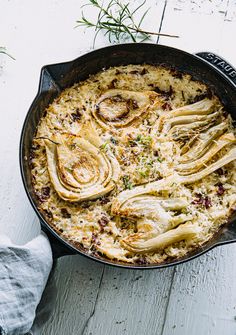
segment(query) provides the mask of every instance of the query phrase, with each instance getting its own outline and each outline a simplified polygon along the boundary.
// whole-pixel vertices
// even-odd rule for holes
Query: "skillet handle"
[[[217,69],[229,80],[236,86],[236,72],[235,68],[221,57],[213,53],[209,52],[198,52],[200,53],[196,53],[196,55],[209,63]]]
[[[63,244],[54,234],[54,233],[49,230],[47,226],[46,228],[45,226],[41,221],[41,228],[43,231],[47,236],[50,242],[52,251],[53,259],[54,260],[64,256],[73,255],[77,254],[77,252],[71,248]]]

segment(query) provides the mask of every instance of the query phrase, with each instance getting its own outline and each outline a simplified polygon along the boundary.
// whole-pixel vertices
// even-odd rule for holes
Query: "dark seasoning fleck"
[[[210,197],[202,194],[200,193],[196,193],[195,196],[196,197],[192,202],[192,204],[197,205],[199,205],[205,207],[207,209],[209,209],[212,205],[212,203]]]
[[[63,218],[71,218],[71,215],[66,208],[61,208],[61,213]]]
[[[109,223],[109,219],[104,215],[98,220],[98,222],[100,225],[100,226],[104,227]]]
[[[222,196],[225,192],[226,191],[222,183],[219,183],[215,186],[217,186],[217,194],[218,196]]]
[[[80,109],[76,109],[76,112],[71,114],[72,119],[74,122],[81,119],[82,115],[82,113],[78,110]]]
[[[42,187],[41,192],[36,192],[36,194],[40,202],[44,202],[48,200],[50,196],[50,187]]]

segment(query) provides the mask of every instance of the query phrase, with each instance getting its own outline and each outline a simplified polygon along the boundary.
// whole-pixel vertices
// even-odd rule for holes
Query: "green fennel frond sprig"
[[[108,4],[104,7],[104,3],[100,3],[99,0],[87,0],[90,2],[84,6],[95,6],[98,10],[98,14],[96,22],[93,22],[86,18],[82,11],[82,18],[77,21],[77,26],[84,26],[87,28],[95,28],[94,45],[98,34],[101,31],[103,31],[105,36],[108,36],[110,43],[114,38],[116,42],[119,42],[125,38],[130,38],[134,42],[142,42],[151,38],[152,35],[158,36],[173,37],[178,37],[178,36],[143,30],[141,26],[146,16],[150,9],[145,10],[140,19],[136,22],[134,17],[137,13],[141,11],[146,2],[146,0],[143,1],[138,7],[133,10],[129,9],[129,3],[124,3],[120,0],[110,0]]]
[[[6,48],[4,47],[0,47],[0,53],[4,54],[13,59],[14,60],[16,59],[8,53]]]

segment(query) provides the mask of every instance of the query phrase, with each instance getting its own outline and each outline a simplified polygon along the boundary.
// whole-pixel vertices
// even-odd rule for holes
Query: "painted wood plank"
[[[61,1],[42,1],[38,3],[25,0],[19,2],[14,0],[9,2],[0,1],[0,37],[1,45],[7,46],[9,51],[16,58],[15,62],[2,55],[0,57],[1,70],[0,75],[0,99],[1,103],[0,144],[1,177],[0,184],[0,232],[8,234],[16,243],[22,244],[39,234],[40,226],[25,194],[19,172],[18,157],[18,149],[19,137],[23,121],[30,104],[37,92],[40,68],[45,64],[69,60],[88,50],[89,46],[88,40],[82,38],[83,33],[74,29],[75,21],[80,12],[80,3],[76,1]],[[68,257],[60,260],[52,279],[53,284],[58,286],[57,294],[55,298],[55,308],[43,332],[39,331],[37,334],[76,334],[78,329],[82,329],[84,324],[89,316],[94,305],[103,268],[100,264],[95,264],[79,257]],[[48,299],[49,304],[53,304],[53,300]],[[67,329],[73,329],[68,333]]]
[[[236,285],[234,279],[236,275],[236,266],[235,262],[236,250],[236,245],[228,245],[223,247],[219,247],[203,256],[197,259],[176,268],[176,272],[174,278],[167,311],[165,324],[162,335],[179,335],[186,334],[197,335],[201,334],[208,335],[231,335],[235,333],[236,329]]]
[[[77,20],[81,15],[81,7],[86,1],[72,0],[68,1],[50,0],[52,1],[43,0],[37,3],[27,0],[18,1],[14,0],[8,1],[0,0],[0,39],[1,45],[7,46],[8,50],[17,59],[14,61],[0,54],[0,99],[2,108],[1,119],[0,145],[1,159],[1,177],[0,186],[2,191],[0,195],[0,232],[8,234],[16,243],[24,243],[39,233],[39,225],[25,195],[18,167],[18,145],[21,128],[28,109],[38,89],[39,73],[42,66],[46,64],[70,60],[91,49],[94,32],[80,28],[74,29]],[[147,17],[145,28],[151,30],[155,28],[161,17],[164,0],[154,3],[154,14]],[[107,40],[102,35],[96,46],[99,47],[108,44]],[[11,127],[4,127],[9,123]]]
[[[29,203],[24,191],[19,171],[18,158],[18,147],[20,133],[23,121],[31,102],[36,94],[38,86],[40,68],[45,64],[64,61],[72,59],[87,51],[90,46],[89,39],[83,39],[83,32],[74,28],[76,19],[80,14],[81,3],[77,1],[51,1],[43,0],[38,3],[25,0],[20,2],[13,0],[8,2],[1,0],[0,5],[0,37],[1,45],[5,45],[17,61],[14,61],[0,54],[0,99],[1,103],[0,146],[1,175],[0,186],[0,233],[5,233],[10,236],[13,241],[20,244],[27,242],[39,233],[40,227],[38,220]],[[47,303],[54,306],[51,316],[42,331],[34,329],[34,334],[75,334],[83,328],[95,303],[102,272],[103,266],[79,257],[66,257],[58,262],[55,272],[52,277],[50,289],[58,286],[55,300],[49,297]],[[44,299],[48,298],[45,294]]]
[[[179,48],[191,52],[206,51],[211,50],[209,51],[219,52],[223,39],[224,41],[223,29],[225,22],[225,16],[227,12],[228,0],[217,0],[213,1],[195,0],[185,1],[187,0],[168,0],[166,8],[164,21],[163,19],[162,30],[168,30],[172,33],[181,36],[177,39],[170,39],[163,40],[163,37],[159,39],[160,44],[164,44]]]
[[[121,269],[106,267],[100,289],[98,298],[94,312],[88,321],[87,326],[84,330],[83,335],[98,335],[107,334],[118,335],[122,334],[135,335],[143,334],[154,335],[160,334],[162,328],[170,285],[171,285],[173,269],[169,269],[145,271],[137,270],[139,271]]]
[[[236,25],[236,0],[230,0],[226,11],[225,13],[224,22],[220,39],[220,45],[219,54],[220,54],[235,67],[236,67],[235,43]]]
[[[33,329],[35,328],[34,335],[39,335],[43,334],[52,335],[56,334],[59,335],[73,335],[82,334],[88,320],[94,311],[94,307],[98,297],[99,288],[103,274],[103,265],[80,256],[66,256],[59,260],[52,278],[51,286],[49,291],[51,291],[51,287],[56,289],[54,296],[49,296],[48,301],[52,305],[52,309],[49,314],[49,318],[42,328],[37,333],[37,324]],[[42,319],[42,315],[39,315],[35,323],[40,323]],[[50,292],[45,294],[50,295]]]
[[[70,0],[70,6],[67,1],[51,1],[43,0],[39,2],[25,0],[19,1],[14,0],[8,1],[0,0],[0,44],[7,47],[10,52],[16,58],[16,62],[1,54],[0,59],[1,70],[0,75],[0,94],[1,108],[0,141],[1,178],[0,185],[0,232],[8,234],[16,243],[24,243],[38,234],[40,229],[39,224],[25,194],[19,172],[18,153],[20,133],[26,113],[38,89],[39,73],[42,66],[49,63],[64,61],[75,58],[89,48],[89,42],[82,38],[80,31],[74,29],[76,19],[80,13],[80,2],[76,0]]]
[[[157,273],[128,271],[105,267],[105,271],[101,281],[97,299],[85,326],[81,334],[120,334],[120,331],[130,334],[137,334],[139,331],[144,332],[148,330],[149,320],[154,330],[158,330],[162,325],[162,320],[166,306],[166,299],[171,282],[172,270],[167,270]],[[161,22],[153,15],[151,21],[150,18],[145,28],[151,30],[156,29],[156,22]],[[58,319],[61,315],[57,315],[53,323],[55,328],[44,328],[49,332],[54,333],[56,329],[62,331],[65,327],[65,325],[58,329]],[[59,282],[59,290],[63,296],[64,288],[61,283],[67,275],[60,267],[59,274],[62,278]],[[77,333],[80,334],[80,330],[79,319],[74,317],[72,312],[70,318],[74,327],[78,327]],[[96,47],[106,45],[107,41],[101,36],[96,43]],[[158,11],[160,20],[164,1],[161,8],[159,1]],[[83,302],[86,306],[86,300],[87,294],[85,294]],[[73,305],[77,305],[76,300]],[[88,34],[87,30],[84,35]],[[136,323],[134,319],[138,319]],[[110,320],[108,324],[106,320]]]
[[[236,255],[236,245],[228,245],[223,247],[219,247],[211,251],[207,254],[193,261],[180,266],[176,267],[173,281],[170,293],[163,329],[161,335],[175,335],[190,334],[195,335],[199,334],[230,335],[234,333],[236,329],[235,315],[236,303],[236,285],[234,279],[236,268],[234,260]],[[163,22],[163,29],[173,29],[175,33],[180,35],[180,39],[172,41],[171,45],[185,50],[191,52],[201,51],[205,50],[215,52],[224,57],[236,65],[236,60],[233,46],[231,40],[233,31],[236,32],[235,19],[236,1],[182,1],[178,0],[176,1],[168,1]]]
[[[235,245],[216,249],[202,258],[177,268],[170,296],[168,294],[173,270],[140,272],[128,271],[106,268],[102,277],[103,266],[78,257],[67,257],[59,261],[53,280],[58,284],[55,311],[43,329],[43,334],[113,334],[158,334],[172,335],[193,333],[193,328],[198,329],[201,322],[200,334],[231,334],[235,331],[233,319],[235,308],[234,304],[236,288],[233,279],[235,275]],[[24,243],[39,233],[39,225],[24,193],[18,169],[18,144],[21,126],[27,110],[37,90],[39,71],[42,65],[71,59],[91,48],[92,31],[80,29],[73,29],[76,20],[80,15],[82,1],[74,0],[42,0],[38,2],[26,0],[12,0],[8,1],[0,0],[0,40],[16,58],[16,63],[0,54],[0,99],[1,103],[0,144],[1,174],[0,189],[0,231],[8,234],[15,242]],[[231,40],[235,30],[235,0],[195,1],[169,0],[166,5],[161,32],[181,35],[179,39],[160,38],[160,43],[172,45],[192,52],[206,50],[217,52],[236,65],[234,47]],[[145,29],[154,29],[162,16],[165,0],[150,1],[146,4],[151,6],[152,12],[148,18]],[[96,47],[106,45],[108,41],[101,37]],[[165,318],[165,328],[161,327]],[[91,283],[86,280],[92,278]]]
[[[94,334],[98,335],[107,334],[136,334],[159,334],[163,326],[163,318],[164,318],[168,295],[172,280],[173,269],[167,269],[159,271],[137,271],[120,269],[105,267],[104,273],[94,310],[87,322],[87,324],[82,334],[90,335]],[[148,25],[145,26],[145,29],[153,31],[159,31],[159,27],[157,27],[157,22],[161,23],[163,9],[165,5],[165,1],[158,2],[158,6],[154,7],[150,13],[152,15]]]
[[[20,3],[13,0],[1,7],[4,16],[1,20],[1,26],[6,33],[4,43],[13,54],[18,61],[14,62],[8,59],[2,59],[3,70],[0,78],[1,90],[1,101],[6,109],[4,122],[10,119],[12,126],[12,134],[3,128],[1,133],[9,144],[7,148],[3,147],[5,158],[10,161],[10,165],[2,166],[3,170],[2,189],[6,191],[2,193],[0,212],[4,214],[0,222],[0,230],[9,234],[12,239],[19,243],[23,243],[39,233],[39,225],[24,193],[19,174],[16,173],[17,159],[17,145],[21,126],[28,107],[36,92],[40,67],[45,64],[71,59],[91,48],[92,31],[79,29],[73,29],[74,23],[80,15],[80,5],[84,3],[76,1],[42,1],[37,4],[24,0]],[[133,298],[127,294],[131,290],[135,296],[137,317],[141,319],[140,310],[144,309],[144,315],[155,316],[152,321],[159,320],[155,328],[159,327],[166,304],[166,299],[172,270],[164,271],[161,276],[146,272],[140,279],[135,272],[125,272],[115,269],[106,269],[104,277],[104,289],[99,290],[99,285],[103,285],[102,276],[103,266],[84,259],[79,257],[67,257],[59,261],[52,279],[57,286],[54,311],[43,328],[42,333],[49,334],[82,334],[87,329],[86,322],[91,327],[91,317],[101,296],[109,302],[109,295],[104,295],[108,280],[113,285],[115,281],[112,276],[122,277],[121,283],[127,283],[125,291],[120,287],[114,290],[112,285],[109,292],[122,291],[126,301],[125,305],[131,306]],[[160,1],[154,6],[154,15],[149,16],[144,29],[154,30],[162,15],[164,1]],[[122,313],[119,315],[119,306],[121,301],[114,298],[113,307],[116,312],[117,327],[124,314],[128,315],[127,320],[127,329],[131,329],[132,319],[127,308],[123,305]],[[150,282],[154,288],[147,288],[143,293],[142,286],[146,281]],[[109,43],[101,36],[96,48]],[[13,23],[9,26],[6,18],[11,16]],[[152,305],[148,302],[154,289]],[[3,209],[10,203],[9,213]],[[156,317],[156,301],[160,307]],[[16,98],[15,102],[11,100],[12,93]],[[106,324],[103,324],[102,331],[106,331]],[[7,226],[3,223],[11,221]],[[11,101],[10,107],[7,102]],[[13,175],[13,179],[8,177]],[[148,299],[144,296],[148,294]],[[162,283],[165,278],[165,284]]]

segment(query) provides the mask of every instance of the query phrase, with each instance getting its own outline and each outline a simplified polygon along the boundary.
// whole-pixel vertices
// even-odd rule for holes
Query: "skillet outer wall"
[[[147,64],[160,65],[172,68],[178,71],[192,75],[194,80],[198,80],[206,84],[221,100],[234,119],[236,119],[236,89],[232,83],[228,80],[216,69],[208,63],[196,56],[175,48],[154,44],[133,44],[123,44],[106,47],[91,52],[69,62],[55,64],[44,66],[41,71],[39,89],[35,99],[30,107],[23,126],[20,143],[20,165],[22,178],[27,195],[34,209],[40,220],[42,228],[47,234],[51,242],[54,256],[56,258],[65,255],[69,255],[79,253],[92,259],[106,264],[133,269],[149,269],[166,267],[178,264],[189,260],[198,256],[217,245],[217,241],[221,234],[219,234],[205,245],[186,257],[160,265],[156,264],[144,265],[129,265],[125,263],[119,263],[90,255],[74,246],[68,241],[63,239],[45,220],[37,208],[35,195],[32,188],[30,165],[29,166],[31,142],[36,131],[37,125],[44,110],[63,89],[70,86],[79,81],[84,80],[90,75],[98,72],[104,68],[115,66],[133,64]],[[230,242],[221,240],[219,244]]]

